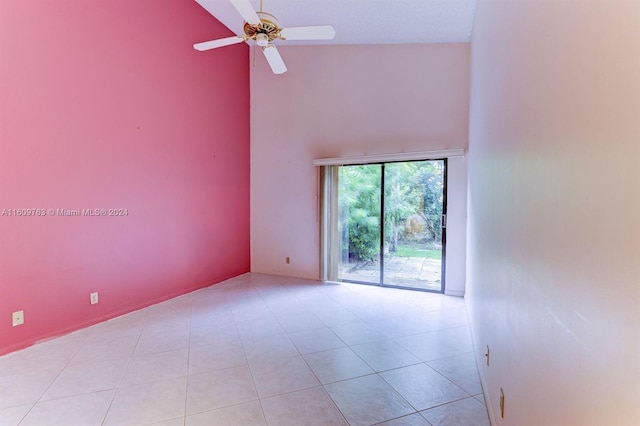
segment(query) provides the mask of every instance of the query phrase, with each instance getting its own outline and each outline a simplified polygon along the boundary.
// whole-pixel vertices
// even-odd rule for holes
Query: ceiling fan
[[[272,42],[276,40],[329,40],[335,38],[335,29],[330,25],[325,25],[281,28],[275,16],[262,11],[262,0],[260,2],[260,11],[255,11],[249,0],[229,0],[244,20],[244,34],[205,42],[197,43],[193,45],[196,50],[203,51],[235,44],[250,40],[254,40],[257,46],[261,47],[267,61],[275,74],[281,74],[287,71],[286,66],[276,47]]]

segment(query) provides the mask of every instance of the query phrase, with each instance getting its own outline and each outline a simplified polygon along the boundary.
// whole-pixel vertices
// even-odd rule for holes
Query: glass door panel
[[[344,281],[442,292],[444,276],[443,261],[446,229],[442,227],[442,219],[446,212],[446,160],[430,160],[377,164],[341,166],[338,171],[338,245],[338,279]]]
[[[339,249],[338,278],[342,280],[373,284],[380,284],[381,192],[382,167],[379,163],[371,165],[356,165],[340,167],[338,179],[338,218]]]
[[[384,208],[383,281],[384,285],[436,291],[442,291],[443,230],[441,225],[444,203],[444,189],[445,163],[443,159],[435,161],[423,161],[388,163],[384,165]]]

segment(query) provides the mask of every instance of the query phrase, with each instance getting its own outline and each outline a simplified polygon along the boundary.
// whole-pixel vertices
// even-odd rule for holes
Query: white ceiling
[[[286,45],[303,44],[386,44],[461,42],[468,42],[470,38],[476,0],[263,0],[263,10],[278,18],[281,27],[329,24],[333,25],[336,31],[336,39],[327,41],[287,41]],[[228,0],[195,0],[237,35],[242,33],[243,20]],[[260,7],[260,0],[249,0],[258,11]]]

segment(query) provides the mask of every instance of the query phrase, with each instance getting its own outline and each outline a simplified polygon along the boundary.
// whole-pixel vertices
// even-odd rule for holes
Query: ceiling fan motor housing
[[[257,12],[257,14],[260,19],[260,24],[251,24],[245,21],[244,28],[244,33],[248,39],[252,39],[257,41],[258,45],[265,46],[270,42],[276,39],[281,38],[279,33],[283,30],[279,25],[277,19],[271,14],[263,12]]]

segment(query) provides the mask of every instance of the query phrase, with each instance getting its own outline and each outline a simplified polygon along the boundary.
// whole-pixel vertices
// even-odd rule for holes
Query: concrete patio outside
[[[427,290],[437,291],[441,291],[441,259],[432,259],[421,257],[403,257],[386,255],[384,258],[384,284],[388,285]],[[375,284],[379,284],[380,266],[379,261],[363,262],[357,262],[341,263],[339,270],[339,276],[341,280],[354,281],[360,281]]]

